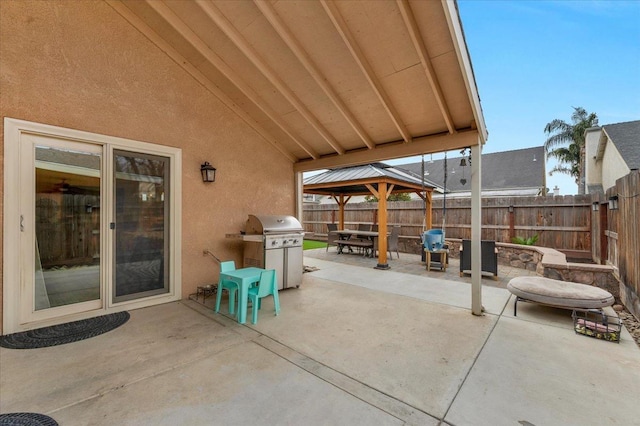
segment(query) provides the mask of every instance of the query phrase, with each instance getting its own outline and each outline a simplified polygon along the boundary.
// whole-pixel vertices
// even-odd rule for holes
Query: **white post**
[[[303,188],[303,173],[299,172],[294,173],[295,184],[294,182],[295,190],[295,215],[300,222],[303,223],[303,197],[304,199],[303,193],[304,189]]]
[[[483,308],[482,306],[481,261],[481,187],[481,143],[478,139],[478,144],[471,147],[471,163],[472,167],[471,180],[471,268],[472,290],[472,313],[475,315],[482,315]]]

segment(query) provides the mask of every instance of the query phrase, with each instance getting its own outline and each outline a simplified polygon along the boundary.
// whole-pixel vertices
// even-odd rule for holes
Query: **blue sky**
[[[597,113],[600,125],[640,119],[640,0],[581,1],[457,0],[490,138],[482,152],[489,153],[543,145],[546,138],[543,127],[555,117],[569,122],[573,107],[583,107],[589,112]],[[559,186],[561,194],[575,194],[578,188],[570,177],[556,174],[552,177],[547,176],[547,187]],[[391,160],[388,164],[396,164],[408,161]],[[547,171],[554,165],[548,162]],[[457,151],[450,156],[459,156]],[[421,161],[414,157],[410,161]]]

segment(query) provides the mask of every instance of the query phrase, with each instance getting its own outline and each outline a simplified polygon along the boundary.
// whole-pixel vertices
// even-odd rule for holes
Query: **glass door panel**
[[[113,302],[119,302],[146,297],[169,292],[168,266],[169,246],[169,171],[170,159],[167,157],[116,150],[113,155],[114,169],[114,217],[115,221],[111,226],[115,233],[114,243],[115,247]]]
[[[92,301],[99,301],[101,292],[100,219],[101,154],[92,146],[75,144],[72,149],[53,144],[35,144],[35,257],[32,296],[32,312]]]

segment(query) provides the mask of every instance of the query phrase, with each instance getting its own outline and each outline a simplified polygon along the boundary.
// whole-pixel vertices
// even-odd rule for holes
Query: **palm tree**
[[[567,174],[573,177],[578,187],[578,194],[585,194],[584,169],[585,143],[585,134],[586,129],[599,125],[596,113],[588,113],[583,107],[573,107],[574,111],[571,117],[572,124],[569,124],[564,121],[559,119],[555,119],[547,124],[544,130],[548,137],[544,144],[545,151],[549,157],[557,158],[559,164],[552,169],[548,174],[552,175],[557,172]]]

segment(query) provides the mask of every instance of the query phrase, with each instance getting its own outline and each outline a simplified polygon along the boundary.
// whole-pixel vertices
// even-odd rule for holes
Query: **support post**
[[[344,219],[345,213],[345,207],[344,194],[340,194],[339,211],[339,229],[345,229],[345,223]]]
[[[304,223],[303,216],[303,190],[304,186],[303,181],[303,173],[297,172],[294,174],[295,178],[295,184],[296,204],[295,208],[296,212],[296,216],[298,220],[302,223]]]
[[[387,182],[380,182],[378,186],[378,216],[379,224],[378,251],[379,249],[378,263],[375,269],[390,269],[390,268],[387,262],[387,210]]]
[[[481,231],[481,142],[478,138],[478,144],[471,147],[472,168],[471,179],[471,268],[472,290],[472,313],[475,315],[482,315],[483,310],[482,303],[481,264],[481,240],[482,236]]]

